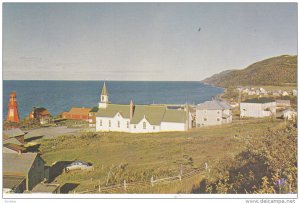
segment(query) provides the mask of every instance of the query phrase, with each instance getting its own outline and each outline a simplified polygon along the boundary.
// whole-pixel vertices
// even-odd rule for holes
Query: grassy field
[[[61,136],[53,139],[40,139],[41,146],[42,158],[46,161],[48,165],[52,165],[54,162],[80,160],[93,163],[94,171],[80,171],[67,173],[63,173],[56,178],[55,182],[62,184],[67,183],[81,183],[75,188],[76,192],[87,190],[101,183],[101,186],[119,184],[126,180],[127,182],[146,181],[150,181],[152,175],[155,179],[178,175],[182,165],[185,173],[195,168],[203,167],[206,161],[212,169],[215,163],[229,157],[233,157],[245,149],[246,142],[245,138],[257,137],[268,129],[279,128],[284,125],[282,121],[267,119],[257,119],[255,120],[241,120],[229,125],[209,127],[183,132],[140,134],[118,133],[114,132],[106,133],[74,135]],[[191,193],[193,186],[198,186],[204,175],[199,176],[169,185],[133,189],[128,192],[135,193]]]

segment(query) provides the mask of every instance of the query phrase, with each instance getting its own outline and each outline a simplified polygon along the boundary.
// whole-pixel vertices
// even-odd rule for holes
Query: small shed
[[[297,112],[293,110],[289,109],[287,109],[283,111],[283,118],[285,118],[289,120],[292,120],[296,118],[297,116]]]
[[[3,176],[3,192],[6,193],[23,193],[26,188],[26,178],[22,176]]]
[[[50,184],[44,183],[40,183],[36,185],[29,193],[44,193],[42,194],[46,193],[55,194],[60,193],[59,189],[60,185],[58,184]]]
[[[44,160],[36,153],[26,153],[22,154],[10,153],[3,153],[3,175],[4,177],[8,176],[13,177],[23,177],[25,178],[26,184],[25,190],[30,190],[39,183],[44,180]]]
[[[254,98],[246,100],[240,103],[240,116],[243,117],[268,117],[274,115],[275,117],[276,113],[276,101],[270,98],[266,98],[262,97],[263,98]]]
[[[11,128],[13,129],[4,130],[3,133],[3,140],[10,139],[8,138],[13,138],[17,139],[20,143],[24,144],[24,136],[26,133],[20,129],[18,128]]]

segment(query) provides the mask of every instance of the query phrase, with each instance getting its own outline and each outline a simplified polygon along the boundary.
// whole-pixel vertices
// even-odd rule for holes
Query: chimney
[[[132,119],[134,112],[134,105],[132,99],[130,102],[130,121]]]

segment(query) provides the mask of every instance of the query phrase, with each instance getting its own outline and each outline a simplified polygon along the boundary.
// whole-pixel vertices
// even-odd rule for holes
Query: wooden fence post
[[[109,177],[110,177],[110,173],[113,167],[113,165],[112,165],[108,173],[106,183],[106,187],[108,185]]]
[[[154,184],[154,180],[152,175],[151,180],[151,185],[153,188]]]
[[[124,188],[125,192],[127,188],[126,181],[127,180],[124,180]]]
[[[181,163],[180,172],[181,177],[183,173],[182,165]]]
[[[101,192],[100,179],[99,182],[98,191]]]

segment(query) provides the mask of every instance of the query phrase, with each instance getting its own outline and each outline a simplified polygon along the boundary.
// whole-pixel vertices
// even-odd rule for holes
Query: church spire
[[[103,85],[100,98],[99,108],[106,108],[108,103],[109,103],[109,98],[108,93],[105,82],[104,81]]]
[[[104,83],[102,89],[101,95],[105,95],[108,96],[108,94],[105,82]]]

